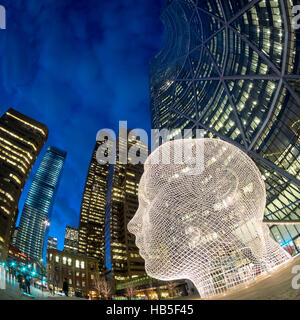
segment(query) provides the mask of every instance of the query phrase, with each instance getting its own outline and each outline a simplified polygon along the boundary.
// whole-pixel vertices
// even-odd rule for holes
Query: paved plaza
[[[293,289],[292,284],[292,279],[297,275],[292,273],[292,268],[297,265],[300,265],[300,254],[294,258],[292,262],[283,267],[271,274],[260,278],[256,282],[248,283],[246,288],[245,284],[239,289],[231,293],[230,292],[225,295],[223,295],[213,298],[213,300],[300,300],[300,289]],[[200,295],[196,295],[192,297],[185,297],[177,300],[197,300],[202,299],[198,296]],[[300,284],[300,280],[298,280],[299,286]]]
[[[237,291],[222,297],[219,297],[219,299],[232,300],[300,300],[300,289],[297,290],[292,288],[292,279],[297,275],[292,273],[292,268],[296,265],[300,265],[300,255],[296,256],[291,263],[259,281],[255,283],[249,284],[248,288],[243,288]]]
[[[297,265],[300,265],[300,255],[296,256],[292,262],[269,275],[263,277],[255,282],[247,284],[247,289],[244,284],[240,289],[222,296],[215,297],[214,299],[225,300],[300,300],[300,289],[292,289],[292,279],[297,275],[292,273],[292,268]],[[20,290],[17,282],[11,280],[6,282],[6,289],[0,291],[0,300],[74,300],[81,301],[86,299],[74,297],[66,297],[62,295],[56,295],[54,296],[50,295],[48,291],[42,291],[39,289],[31,287],[31,296],[26,295]],[[199,294],[192,297],[177,298],[176,300],[200,300]]]

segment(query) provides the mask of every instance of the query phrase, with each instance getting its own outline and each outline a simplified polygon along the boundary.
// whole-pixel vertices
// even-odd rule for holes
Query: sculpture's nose
[[[129,232],[135,235],[139,232],[141,231],[142,227],[142,220],[140,212],[140,210],[138,210],[134,216],[128,224],[127,227]]]

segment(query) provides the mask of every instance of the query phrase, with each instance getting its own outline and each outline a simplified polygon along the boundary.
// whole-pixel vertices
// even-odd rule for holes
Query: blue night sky
[[[0,0],[0,4],[5,6],[7,14],[7,31],[0,30],[0,74],[1,116],[10,106],[15,109],[47,125],[49,129],[49,138],[33,168],[22,195],[19,206],[21,212],[32,180],[48,145],[53,145],[68,152],[65,166],[55,202],[49,235],[59,238],[58,248],[63,249],[65,225],[78,226],[82,195],[89,163],[94,146],[97,131],[103,128],[111,128],[118,131],[118,120],[128,120],[128,128],[141,128],[150,130],[149,90],[149,61],[162,47],[164,37],[162,24],[160,20],[160,12],[164,0],[46,0]]]

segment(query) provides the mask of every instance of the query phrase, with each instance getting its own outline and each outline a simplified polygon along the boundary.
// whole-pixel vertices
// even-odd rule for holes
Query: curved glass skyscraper
[[[39,167],[31,185],[26,199],[21,217],[16,240],[16,245],[20,250],[31,258],[40,260],[44,254],[45,258],[47,243],[47,234],[49,230],[49,223],[55,199],[61,176],[66,156],[66,152],[54,147],[50,146],[47,150]]]
[[[265,221],[270,223],[270,229],[273,237],[283,246],[287,245],[292,254],[300,253],[300,225],[295,223],[300,221],[300,160],[299,156],[300,144],[300,33],[292,27],[292,7],[297,1],[284,0],[169,0],[162,12],[162,19],[166,29],[166,38],[164,46],[152,61],[150,70],[151,82],[151,113],[153,129],[204,129],[206,137],[217,137],[235,144],[252,157],[259,167],[265,181],[267,192],[267,204],[265,214]]]

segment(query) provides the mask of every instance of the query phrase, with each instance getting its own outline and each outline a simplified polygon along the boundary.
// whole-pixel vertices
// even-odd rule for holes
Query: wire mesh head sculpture
[[[136,244],[140,251],[140,255],[145,259],[145,266],[148,276],[162,280],[188,279],[193,282],[202,298],[222,293],[267,271],[271,271],[291,259],[290,255],[270,237],[268,227],[262,223],[266,201],[266,195],[264,183],[260,173],[253,161],[243,152],[235,146],[221,140],[206,139],[191,139],[170,141],[157,148],[147,159],[139,188],[139,209],[128,225],[128,230],[136,236]],[[199,151],[196,146],[201,142],[203,147],[203,170],[192,174],[187,173],[193,168],[185,161],[176,164],[176,156],[185,148],[195,155]],[[169,164],[157,163],[154,159],[162,159],[167,152],[170,156]]]

